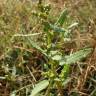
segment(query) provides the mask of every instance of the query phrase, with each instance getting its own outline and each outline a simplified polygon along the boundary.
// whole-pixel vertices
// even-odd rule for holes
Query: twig
[[[26,66],[28,70],[30,73],[30,74],[36,83],[36,80],[33,74],[30,70],[28,66]]]

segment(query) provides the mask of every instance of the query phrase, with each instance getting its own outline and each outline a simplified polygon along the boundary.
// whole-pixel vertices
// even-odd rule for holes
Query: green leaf
[[[83,49],[72,54],[69,55],[71,56],[65,56],[65,58],[60,61],[60,65],[69,64],[75,63],[75,62],[79,61],[84,58],[90,53],[91,53],[92,49],[93,48],[86,48],[88,49]]]
[[[27,36],[24,36],[25,40],[27,40],[27,41],[30,45],[32,47],[35,49],[36,49],[40,52],[47,57],[49,57],[47,55],[42,48],[41,48],[33,41],[32,40],[32,39]],[[26,32],[24,28],[22,28],[22,33],[23,35],[27,33]]]
[[[63,28],[61,28],[55,25],[50,24],[50,29],[51,29],[55,32],[63,32],[63,33],[67,31],[68,30],[66,30]]]
[[[55,24],[55,25],[59,25],[62,26],[66,18],[68,13],[67,10],[68,9],[64,9],[60,15],[60,16]]]
[[[58,61],[62,59],[62,56],[60,55],[55,55],[51,58],[54,60]]]
[[[49,56],[44,52],[45,51],[41,48],[29,38],[27,36],[27,39],[31,46],[41,52],[41,53],[47,57]]]
[[[70,29],[77,26],[79,24],[76,22],[72,24],[67,28]]]
[[[44,29],[45,31],[52,30],[55,32],[63,32],[63,33],[67,31],[66,29],[58,27],[57,25],[54,25],[48,22],[45,22],[44,20],[43,25],[46,27]]]
[[[30,96],[35,96],[40,92],[43,90],[49,85],[49,81],[48,80],[45,80],[41,81],[37,84],[36,84],[31,93]]]
[[[67,79],[69,72],[70,65],[66,64],[67,65],[64,65],[63,69],[61,71],[60,75],[59,75],[63,82]]]

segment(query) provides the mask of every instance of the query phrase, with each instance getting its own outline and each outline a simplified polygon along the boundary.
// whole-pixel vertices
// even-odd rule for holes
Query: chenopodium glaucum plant
[[[64,9],[61,13],[57,21],[53,24],[49,22],[47,18],[50,10],[50,6],[45,6],[41,4],[40,6],[39,4],[39,14],[38,12],[33,13],[33,15],[38,16],[41,20],[41,22],[44,28],[44,32],[46,35],[46,43],[47,49],[44,50],[37,45],[33,43],[31,43],[32,47],[33,47],[38,50],[44,55],[47,57],[48,61],[46,64],[47,68],[46,66],[45,70],[46,68],[46,72],[43,72],[42,75],[44,75],[47,80],[45,81],[47,82],[43,81],[39,82],[40,83],[36,85],[36,87],[34,87],[30,96],[33,96],[32,93],[37,94],[48,86],[48,90],[52,88],[57,88],[59,92],[61,95],[62,96],[63,96],[62,90],[64,87],[71,79],[69,78],[68,77],[70,70],[69,71],[70,65],[71,64],[77,63],[76,62],[81,60],[87,56],[87,55],[91,53],[92,49],[93,48],[85,48],[76,52],[73,53],[67,56],[67,55],[62,53],[60,49],[61,48],[57,48],[58,40],[56,43],[55,41],[55,46],[53,46],[54,44],[53,40],[55,36],[60,36],[60,38],[59,43],[61,42],[60,40],[64,39],[65,38],[70,38],[70,35],[68,34],[72,34],[70,32],[71,28],[72,28],[78,25],[78,23],[76,22],[67,27],[66,29],[62,27],[64,23],[67,18],[68,13],[67,10],[68,9]],[[44,85],[45,86],[41,89],[41,86],[39,90],[34,90],[38,87],[39,88],[37,85],[38,85],[41,84],[42,84],[42,86]],[[61,66],[61,71],[58,73],[57,71],[59,66]],[[46,82],[44,83],[43,83],[41,82]],[[31,42],[30,39],[29,41]],[[48,7],[48,11],[47,9]],[[34,92],[35,91],[37,92]],[[35,96],[37,95],[34,95]]]

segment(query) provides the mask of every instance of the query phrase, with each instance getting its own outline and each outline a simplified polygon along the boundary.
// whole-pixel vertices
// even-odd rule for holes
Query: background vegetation
[[[0,57],[0,96],[96,96],[96,47],[95,49],[96,41],[96,11],[95,13],[96,7],[96,0],[0,0]]]

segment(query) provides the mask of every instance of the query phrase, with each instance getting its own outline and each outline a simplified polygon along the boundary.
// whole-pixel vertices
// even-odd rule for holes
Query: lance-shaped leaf
[[[50,28],[55,32],[65,32],[68,31],[63,28],[61,28],[55,25],[50,24]]]
[[[59,25],[62,26],[66,18],[68,13],[67,9],[64,9],[61,13],[56,23],[55,24],[55,25]]]
[[[49,56],[44,52],[45,51],[41,48],[29,38],[28,37],[26,38],[31,46],[39,51],[44,55],[47,57]]]
[[[38,94],[43,90],[49,85],[49,81],[48,80],[44,80],[42,81],[37,84],[36,84],[31,93],[30,96],[37,96],[37,94]]]
[[[88,49],[83,49],[74,53],[69,55],[70,56],[65,56],[65,58],[60,61],[60,65],[69,64],[76,63],[76,62],[81,60],[87,56],[88,54],[92,52],[92,48],[86,48]]]
[[[55,32],[60,32],[58,33],[62,32],[66,32],[67,30],[63,28],[59,27],[56,25],[52,24],[48,22],[45,22],[44,20],[43,25],[46,27],[44,29],[48,31],[49,30],[53,30]]]
[[[69,26],[68,29],[70,29],[79,25],[77,24],[79,23],[75,22]]]

